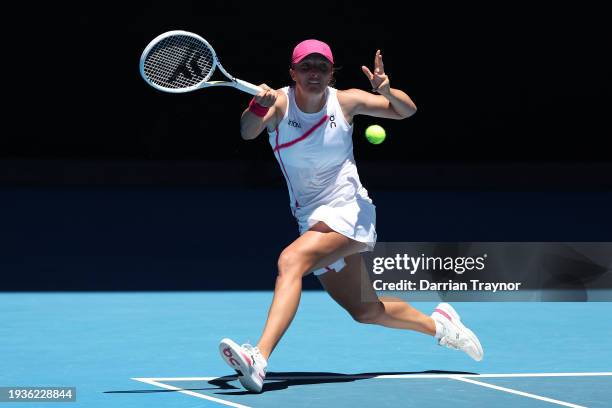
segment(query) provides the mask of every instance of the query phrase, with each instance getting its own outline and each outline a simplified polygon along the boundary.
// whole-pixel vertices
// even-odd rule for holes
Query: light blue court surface
[[[0,293],[0,386],[76,386],[78,402],[58,404],[31,403],[5,406],[33,407],[216,407],[448,407],[611,407],[612,391],[612,303],[597,302],[587,303],[454,303],[463,320],[479,335],[485,350],[485,359],[478,364],[462,353],[434,345],[433,339],[421,334],[357,324],[323,292],[304,292],[299,313],[271,360],[264,393],[257,395],[244,392],[218,355],[217,344],[223,336],[242,342],[257,342],[273,292],[95,293]],[[419,309],[429,314],[436,303],[413,303]]]

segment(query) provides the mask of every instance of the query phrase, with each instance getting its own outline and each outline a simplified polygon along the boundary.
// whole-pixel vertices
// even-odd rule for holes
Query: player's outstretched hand
[[[362,65],[362,70],[370,82],[372,87],[372,92],[377,92],[383,95],[390,93],[390,82],[388,77],[384,71],[384,65],[382,59],[382,55],[380,51],[381,50],[377,50],[375,55],[374,62],[374,72],[372,73],[368,67]]]

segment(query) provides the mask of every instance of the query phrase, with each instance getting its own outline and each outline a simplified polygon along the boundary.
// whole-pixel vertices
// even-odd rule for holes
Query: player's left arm
[[[380,50],[377,50],[375,57],[373,74],[367,66],[362,66],[362,70],[366,76],[370,81],[373,91],[378,93],[378,95],[370,93],[357,89],[350,89],[343,92],[345,111],[349,111],[349,116],[362,115],[393,119],[403,119],[413,115],[417,109],[415,104],[407,94],[399,89],[391,88],[389,78],[384,71],[384,66]]]

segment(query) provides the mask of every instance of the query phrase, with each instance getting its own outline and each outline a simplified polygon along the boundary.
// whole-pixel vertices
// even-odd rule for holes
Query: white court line
[[[572,373],[503,373],[497,374],[493,373],[489,374],[414,374],[416,375],[408,374],[386,375],[378,376],[374,378],[383,378],[387,379],[395,378],[399,378],[403,379],[408,378],[454,378],[458,377],[467,378],[502,378],[525,377],[570,377],[593,376],[612,376],[612,372],[576,372]]]
[[[454,377],[453,379],[460,381],[466,382],[497,390],[519,395],[556,404],[573,408],[586,408],[586,407],[542,396],[528,393],[508,388],[498,386],[473,380],[468,378]]]
[[[298,380],[321,379],[348,379],[352,378],[357,379],[408,379],[412,378],[416,379],[431,378],[453,378],[457,377],[468,378],[501,378],[524,377],[570,377],[593,376],[612,376],[612,372],[575,372],[571,373],[506,373],[474,374],[403,374],[381,375],[376,376],[368,375],[349,375],[315,376],[276,376],[268,377],[269,380]],[[157,377],[155,378],[132,378],[139,381],[143,380],[164,381],[210,381],[222,377]]]
[[[473,380],[470,378],[512,378],[521,377],[525,378],[534,377],[575,377],[598,376],[612,376],[612,372],[574,372],[572,373],[500,373],[478,374],[407,374],[385,375],[374,376],[368,375],[293,376],[272,376],[267,379],[271,381],[282,380],[310,380],[314,379],[321,380],[362,379],[453,379],[470,383],[544,401],[575,408],[585,408],[582,406],[519,391]],[[185,394],[219,403],[237,408],[250,408],[247,406],[208,396],[162,383],[159,381],[210,381],[223,377],[157,377],[155,378],[131,378],[134,380],[163,388],[180,392]],[[228,376],[224,378],[230,379],[237,376]]]
[[[225,405],[231,406],[237,408],[251,408],[248,406],[228,401],[198,393],[192,391],[186,390],[166,384],[157,382],[153,379],[147,378],[131,378],[134,380],[143,382],[148,384],[153,385],[170,390],[181,392],[181,393],[215,402]],[[213,379],[218,377],[212,377]]]

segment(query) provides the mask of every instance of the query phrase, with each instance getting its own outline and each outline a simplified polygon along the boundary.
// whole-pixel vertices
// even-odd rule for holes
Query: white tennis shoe
[[[476,335],[469,329],[462,324],[460,317],[453,307],[447,303],[440,303],[435,309],[431,316],[440,327],[438,342],[439,345],[454,349],[463,351],[476,361],[482,361],[484,353],[483,349]]]
[[[229,366],[237,372],[239,381],[245,389],[258,393],[262,391],[264,380],[266,375],[267,363],[266,359],[262,356],[258,348],[248,344],[244,344],[240,347],[237,343],[227,338],[223,338],[218,346],[222,357]]]

